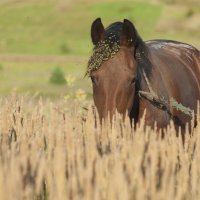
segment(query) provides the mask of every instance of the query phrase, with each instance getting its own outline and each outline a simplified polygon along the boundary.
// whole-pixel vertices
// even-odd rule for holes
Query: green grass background
[[[53,86],[48,82],[52,69],[56,66],[60,66],[64,71],[66,75],[71,74],[76,77],[76,83],[73,90],[80,88],[84,89],[89,95],[91,91],[90,83],[87,78],[83,79],[86,66],[87,60],[91,52],[92,46],[90,39],[90,27],[93,20],[98,17],[101,17],[104,24],[106,26],[115,21],[122,21],[125,17],[133,22],[144,40],[159,38],[173,39],[189,43],[199,48],[200,44],[199,29],[191,29],[184,27],[184,23],[194,16],[199,14],[200,10],[197,5],[191,1],[183,1],[179,2],[173,1],[140,1],[134,0],[116,1],[112,0],[106,1],[78,0],[74,1],[54,0],[22,0],[20,1],[9,0],[0,2],[0,64],[2,68],[0,71],[0,95],[6,95],[14,91],[18,93],[29,93],[31,94],[38,93],[44,96],[54,97],[58,97],[67,93],[71,89],[66,86]],[[65,56],[66,60],[64,63],[47,61],[43,62],[40,61],[28,62],[24,59],[29,55],[39,55],[41,57],[46,55],[55,56]],[[16,62],[12,55],[21,55],[25,58]],[[74,56],[74,61],[67,61],[68,56]],[[10,59],[1,59],[1,55],[7,55]],[[82,61],[77,64],[76,59],[81,57]]]

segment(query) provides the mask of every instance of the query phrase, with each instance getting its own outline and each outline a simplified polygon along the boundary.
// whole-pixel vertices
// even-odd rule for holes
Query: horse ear
[[[97,18],[92,24],[91,29],[91,36],[93,44],[96,45],[99,41],[103,39],[104,31],[104,27],[101,21],[101,18]]]
[[[137,32],[133,24],[129,20],[125,19],[124,20],[121,33],[120,40],[120,44],[126,46],[130,47],[133,46],[134,42],[134,41],[136,38]]]

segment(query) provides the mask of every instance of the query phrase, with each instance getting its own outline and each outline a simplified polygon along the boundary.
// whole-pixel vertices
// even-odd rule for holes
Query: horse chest
[[[159,109],[152,105],[148,102],[143,100],[140,101],[138,117],[138,121],[140,124],[140,120],[144,120],[145,124],[146,125],[152,127],[156,124],[158,128],[165,128],[168,124],[169,126],[170,121],[170,117],[167,112]]]

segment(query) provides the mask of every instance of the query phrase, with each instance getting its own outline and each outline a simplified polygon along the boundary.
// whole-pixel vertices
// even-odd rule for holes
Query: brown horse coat
[[[99,113],[100,119],[107,118],[108,114],[112,117],[116,111],[120,113],[125,117],[127,110],[131,120],[134,119],[135,124],[141,119],[146,109],[145,124],[153,127],[156,121],[158,128],[165,128],[170,122],[170,115],[165,111],[158,108],[150,102],[139,97],[139,90],[145,91],[149,90],[147,83],[142,72],[144,71],[154,92],[161,98],[168,100],[173,97],[177,102],[197,112],[197,102],[200,98],[200,52],[195,48],[187,44],[174,41],[164,40],[155,40],[143,42],[134,26],[130,21],[118,22],[112,24],[105,30],[99,17],[93,23],[91,29],[91,35],[94,46],[95,44],[93,56],[89,59],[87,74],[88,73],[92,80],[93,86],[93,93],[94,101]],[[168,104],[168,108],[172,114],[174,123],[177,128],[180,126],[184,131],[186,122],[190,122],[191,118],[182,112],[171,108]]]
[[[170,99],[172,96],[178,102],[185,106],[190,108],[196,112],[197,106],[197,102],[200,98],[200,52],[192,46],[174,41],[155,40],[145,42],[149,50],[149,59],[152,65],[151,85],[155,92],[156,91],[157,95],[166,99]],[[170,119],[168,114],[152,105],[148,102],[144,100],[140,100],[139,117],[140,118],[146,108],[146,124],[152,126],[156,120],[159,127],[164,127],[168,124]],[[175,109],[169,108],[171,112],[176,118],[175,124],[179,125],[184,127],[184,124],[190,120],[190,117],[181,112]],[[147,89],[144,85],[143,87]]]

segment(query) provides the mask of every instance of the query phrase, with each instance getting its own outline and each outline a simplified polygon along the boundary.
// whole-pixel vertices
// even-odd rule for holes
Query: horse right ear
[[[101,21],[101,18],[97,18],[92,24],[91,29],[91,36],[93,44],[96,45],[99,41],[103,39],[104,33],[104,27]]]
[[[120,40],[121,40],[121,45],[124,45],[129,47],[133,46],[135,41],[137,38],[137,32],[133,24],[129,20],[125,19],[124,20],[122,28]]]

